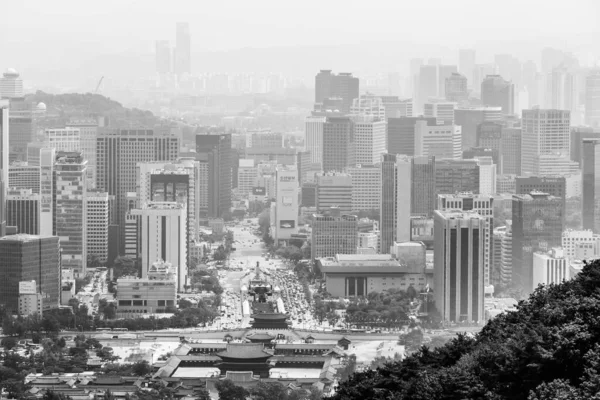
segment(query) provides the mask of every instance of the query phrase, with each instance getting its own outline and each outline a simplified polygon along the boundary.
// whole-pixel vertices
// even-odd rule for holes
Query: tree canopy
[[[481,399],[504,400],[597,399],[600,392],[600,288],[600,260],[587,265],[578,276],[559,285],[541,286],[526,300],[519,303],[517,311],[504,313],[489,321],[475,339],[460,335],[444,345],[432,350],[424,346],[403,361],[387,364],[377,369],[354,374],[340,384],[333,400],[358,399]]]

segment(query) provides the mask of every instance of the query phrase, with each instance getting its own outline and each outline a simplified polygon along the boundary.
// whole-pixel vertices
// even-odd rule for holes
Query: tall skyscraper
[[[405,242],[410,241],[411,190],[412,166],[412,161],[410,157],[402,155],[388,154],[384,154],[382,157],[381,167],[382,171],[382,184],[380,214],[380,229],[381,233],[380,248],[380,254],[389,254],[391,246],[396,242]]]
[[[435,174],[435,180],[436,194],[451,194],[463,192],[471,192],[477,194],[480,192],[480,168],[477,160],[461,160],[443,159],[445,160],[436,159]]]
[[[379,162],[381,156],[386,150],[386,124],[385,120],[371,117],[361,116],[353,116],[354,128],[355,164],[362,164],[371,165]]]
[[[0,99],[7,99],[22,98],[24,94],[23,93],[23,80],[19,77],[19,73],[13,68],[9,68],[3,73],[3,77],[0,80]]]
[[[436,200],[436,190],[435,186],[436,176],[435,172],[436,168],[436,156],[416,156],[412,157],[411,198],[411,216],[418,216],[431,217],[435,208]]]
[[[571,127],[571,141],[570,148],[571,160],[579,163],[580,168],[582,164],[582,151],[583,139],[600,139],[600,126],[595,128],[589,127],[580,126],[576,127]]]
[[[474,107],[470,108],[459,108],[454,111],[454,124],[462,126],[462,146],[463,150],[476,146],[477,138],[477,126],[483,122],[488,121],[500,121],[502,115],[502,111],[500,107]]]
[[[483,122],[477,126],[477,147],[485,148],[492,150],[492,156],[498,172],[500,174],[502,170],[502,157],[503,153],[502,146],[502,130],[503,128],[501,124],[494,122]]]
[[[476,57],[476,53],[474,49],[459,49],[459,63],[458,68],[460,73],[468,78],[468,81],[472,80],[474,67],[475,67]]]
[[[198,134],[196,137],[196,150],[197,154],[205,157],[208,163],[208,217],[213,218],[218,217],[222,217],[225,212],[229,212],[231,205],[232,172],[231,163],[232,157],[231,134]]]
[[[461,127],[456,125],[442,125],[430,126],[424,121],[417,121],[415,128],[415,143],[414,156],[421,156],[454,159],[462,159],[462,153],[461,148],[462,142],[461,131]]]
[[[23,234],[11,235],[0,238],[0,289],[0,303],[9,311],[16,313],[18,309],[19,291],[19,282],[35,280],[36,284],[36,292],[42,294],[44,310],[57,308],[60,304],[60,286],[61,282],[59,237],[53,236],[39,236]]]
[[[497,73],[497,69],[496,65],[492,63],[493,64],[476,64],[473,70],[472,80],[472,84],[471,89],[472,87],[473,92],[481,94],[481,85],[483,81],[487,75],[494,75]]]
[[[382,185],[381,184],[381,168],[379,164],[373,165],[358,165],[355,167],[346,168],[346,172],[351,176],[352,184],[352,210],[355,212],[363,210],[378,210],[380,206]]]
[[[576,77],[565,67],[557,67],[559,68],[554,68],[547,78],[546,99],[546,108],[575,111],[579,102],[577,96]]]
[[[0,100],[0,238],[6,234],[6,200],[9,178],[9,106],[8,101],[4,101]]]
[[[184,290],[187,283],[188,271],[186,234],[187,236],[187,210],[185,204],[173,202],[147,202],[139,209],[132,210],[131,215],[141,215],[141,246],[142,278],[148,278],[148,270],[153,263],[161,260],[171,264],[177,268],[177,286],[180,291]]]
[[[178,22],[176,25],[176,37],[175,60],[175,73],[180,77],[185,74],[191,74],[191,38],[190,34],[189,23],[185,22]]]
[[[325,100],[329,98],[341,98],[342,100],[340,112],[345,113],[349,113],[354,99],[359,98],[359,78],[353,77],[351,73],[344,73],[334,74],[329,70],[322,70],[315,76],[315,103],[323,104]]]
[[[600,233],[600,139],[584,139],[582,150],[582,220],[584,229],[590,229],[596,233]]]
[[[342,171],[346,168],[355,165],[355,125],[351,118],[347,117],[328,117],[323,126],[323,171],[327,172],[332,171]]]
[[[595,127],[600,127],[600,68],[596,68],[590,72],[590,74],[586,77],[585,90],[585,118],[586,124]]]
[[[435,98],[439,97],[439,69],[437,65],[421,65],[419,73],[419,84],[417,96],[417,100],[414,104],[418,114],[422,112],[424,103],[428,101],[431,98]]]
[[[46,106],[42,103],[36,104],[23,98],[14,98],[10,100],[10,112],[9,129],[11,133],[9,140],[10,152],[11,159],[27,161],[27,146],[36,140],[38,120],[40,116],[45,113]]]
[[[515,99],[514,88],[514,84],[505,80],[499,75],[489,75],[481,82],[481,99],[484,106],[501,107],[502,111],[502,114],[514,114],[514,103]]]
[[[415,132],[417,121],[425,121],[428,126],[437,126],[436,118],[414,117],[403,117],[401,118],[388,118],[387,123],[387,150],[389,154],[402,154],[411,156],[414,155],[415,147]]]
[[[440,312],[444,321],[457,322],[463,321],[480,322],[484,320],[484,275],[485,245],[487,237],[491,235],[486,226],[485,219],[475,212],[451,211],[434,211],[434,282],[436,307]]]
[[[7,226],[12,226],[17,227],[17,232],[34,235],[40,235],[40,195],[34,193],[29,189],[12,189],[8,191],[7,200]]]
[[[86,193],[86,215],[87,233],[86,250],[88,255],[97,257],[100,262],[106,262],[108,258],[109,238],[109,197],[107,192],[90,191]]]
[[[506,174],[521,175],[522,144],[522,133],[521,128],[511,127],[502,127],[501,150],[501,160],[502,168],[501,173]]]
[[[458,69],[456,65],[443,65],[439,64],[438,67],[438,92],[437,96],[441,98],[445,98],[446,94],[445,90],[446,88],[446,80],[452,76],[453,74],[458,73]]]
[[[325,214],[318,214],[314,215],[313,220],[311,244],[311,258],[334,257],[338,254],[356,254],[358,241],[358,218],[354,215],[340,214],[339,210]]]
[[[88,185],[91,189],[96,188],[96,179],[97,171],[96,166],[97,144],[98,123],[96,119],[90,118],[71,118],[64,127],[79,130],[79,149],[82,153],[84,158],[89,161],[87,170],[88,176]]]
[[[333,207],[337,208],[343,214],[347,214],[353,212],[352,203],[352,178],[349,174],[343,173],[323,173],[316,176],[317,184],[317,191],[316,195],[317,199],[317,212],[324,213],[328,210]]]
[[[61,237],[61,264],[63,269],[73,269],[75,276],[85,276],[87,263],[87,211],[85,206],[87,187],[87,160],[83,159],[81,152],[60,152],[56,155],[53,199],[54,207],[54,235]]]
[[[165,40],[157,40],[155,43],[155,58],[156,72],[160,74],[167,74],[171,72],[171,49],[169,41]]]
[[[124,237],[125,219],[125,214],[129,209],[126,199],[128,192],[135,192],[138,179],[136,167],[137,163],[149,161],[174,161],[178,158],[180,143],[178,137],[167,133],[159,133],[152,130],[139,129],[141,130],[128,130],[106,131],[99,134],[97,140],[97,189],[108,192],[109,196],[115,196],[116,202],[116,224],[120,226],[121,237]],[[121,240],[121,255],[124,250],[124,244]]]
[[[542,192],[533,192],[529,194],[513,194],[512,219],[512,283],[514,287],[523,288],[525,296],[531,292],[533,277],[533,253],[537,251],[546,251],[553,247],[561,246],[563,226],[563,208],[561,199]]]
[[[549,155],[559,155],[565,157],[570,157],[570,111],[564,110],[533,109],[531,110],[523,110],[522,115],[522,161],[521,166],[523,175],[531,175],[536,173],[540,165],[540,156]]]
[[[469,95],[468,90],[468,85],[467,78],[463,75],[459,73],[452,73],[450,77],[446,78],[445,85],[445,98],[450,101],[454,102],[458,102],[467,100]]]
[[[284,167],[278,166],[275,172],[276,202],[271,204],[271,233],[276,243],[289,240],[298,232],[298,223],[299,207],[298,203],[300,187],[298,177],[298,171],[293,167]]]
[[[47,148],[45,147],[40,149],[40,203],[40,234],[43,236],[50,236],[54,234],[54,178],[54,168],[56,157],[56,152],[54,148]]]

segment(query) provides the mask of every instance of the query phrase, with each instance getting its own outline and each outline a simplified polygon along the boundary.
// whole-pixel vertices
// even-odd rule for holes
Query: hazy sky
[[[219,1],[193,0],[3,0],[0,9],[3,16],[0,25],[0,60],[4,48],[12,56],[16,45],[29,51],[50,46],[58,52],[83,45],[96,46],[99,51],[150,50],[155,39],[174,39],[174,25],[176,21],[189,21],[193,37],[193,49],[198,51],[294,45],[345,44],[381,40],[411,40],[415,43],[435,43],[455,47],[472,46],[481,41],[564,36],[567,47],[575,45],[574,40],[579,34],[600,33],[600,1],[596,0],[453,0],[371,0],[367,1],[345,0],[223,0]]]

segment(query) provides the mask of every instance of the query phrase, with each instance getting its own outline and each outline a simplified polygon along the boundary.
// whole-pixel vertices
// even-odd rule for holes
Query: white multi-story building
[[[415,139],[414,156],[435,156],[436,158],[455,159],[462,159],[462,133],[461,126],[455,125],[443,125],[433,126],[427,125],[427,121],[417,121],[415,125]]]
[[[306,118],[305,125],[305,145],[306,151],[310,152],[311,156],[311,163],[316,164],[323,165],[323,129],[326,121],[326,117],[316,116],[310,116]]]
[[[132,210],[131,215],[141,215],[141,225],[140,234],[141,244],[142,278],[147,278],[150,266],[157,261],[162,261],[172,264],[177,270],[177,287],[183,292],[187,283],[187,245],[186,241],[187,227],[187,208],[185,203],[169,202],[147,202],[139,209]]]
[[[48,146],[56,149],[56,151],[65,151],[69,152],[76,151],[81,151],[81,132],[79,128],[63,128],[61,129],[46,129],[44,133],[45,141]],[[85,159],[85,154],[83,154],[83,155]]]
[[[506,220],[506,226],[505,233],[503,236],[501,246],[500,278],[500,281],[505,284],[510,284],[512,280],[512,220]]]
[[[441,101],[429,101],[424,104],[424,117],[435,117],[438,125],[450,125],[454,124],[454,111],[457,107],[457,102]]]
[[[8,188],[29,189],[33,192],[31,193],[40,194],[40,166],[31,166],[26,162],[15,161],[9,165],[9,177]]]
[[[374,252],[377,253],[379,248],[379,236],[377,232],[358,232],[357,237],[358,235],[358,249],[373,249]]]
[[[356,211],[363,210],[374,210],[379,209],[381,201],[381,167],[379,164],[371,165],[359,165],[355,167],[346,168],[346,172],[351,176],[352,184],[352,210]]]
[[[593,249],[598,247],[600,244],[600,235],[594,234],[592,230],[573,230],[569,229],[562,232],[562,247],[564,250],[566,257],[572,260],[577,259],[583,259],[578,256],[578,248],[580,252],[587,248]],[[580,246],[584,244],[589,244],[589,246]]]
[[[492,158],[493,157],[477,157],[480,171],[479,176],[479,193],[482,195],[493,195],[497,193],[496,187],[497,183],[497,170]]]
[[[559,248],[552,248],[548,253],[537,252],[533,253],[533,284],[531,290],[535,290],[539,284],[547,285],[554,284],[559,284],[566,280],[570,279],[568,258],[565,255],[563,249]]]
[[[386,123],[384,119],[376,120],[371,117],[359,116],[353,116],[354,123],[354,132],[355,160],[356,164],[374,164],[379,162],[381,156],[386,150]]]
[[[80,133],[80,149],[82,152],[85,159],[88,160],[88,188],[96,188],[96,164],[97,142],[98,122],[94,119],[79,119],[73,118],[66,124],[66,128],[78,129]]]
[[[54,167],[56,152],[54,148],[42,148],[40,151],[40,230],[40,236],[53,236],[54,218],[53,196],[54,190]]]
[[[255,185],[255,181],[258,175],[258,170],[253,159],[239,159],[238,178],[238,191],[244,195],[248,195],[252,189]]]
[[[107,192],[93,192],[89,191],[86,196],[87,232],[87,254],[97,256],[100,262],[105,262],[108,257],[108,237],[109,215],[109,196]]]
[[[298,171],[293,167],[287,167],[278,166],[275,175],[275,197],[276,201],[271,205],[271,230],[273,238],[276,243],[283,240],[288,240],[292,238],[292,234],[296,234],[298,230],[299,200],[299,190]]]
[[[381,97],[374,95],[370,93],[366,93],[358,98],[354,99],[352,105],[350,109],[350,114],[357,116],[362,116],[374,118],[382,120],[386,120],[386,110],[383,102]]]
[[[13,68],[9,68],[3,73],[3,77],[0,80],[0,99],[5,98],[19,98],[23,97],[23,80],[19,77],[19,73]]]

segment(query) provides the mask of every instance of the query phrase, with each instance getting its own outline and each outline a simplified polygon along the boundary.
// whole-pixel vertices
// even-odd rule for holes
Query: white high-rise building
[[[457,103],[443,100],[431,100],[424,103],[424,117],[435,117],[438,125],[450,125],[454,124],[454,111],[457,107]]]
[[[311,156],[311,162],[314,164],[319,164],[322,168],[323,162],[323,129],[326,121],[326,117],[316,116],[310,116],[306,118],[305,125],[305,145],[306,151],[310,152]]]
[[[278,166],[275,175],[275,182],[276,202],[272,203],[271,208],[271,233],[276,243],[283,240],[288,240],[292,238],[292,234],[296,234],[298,230],[299,200],[299,187],[298,172],[295,168],[290,166],[286,167]]]
[[[9,177],[9,106],[8,101],[0,99],[0,238],[6,234],[6,198],[8,189]]]
[[[80,133],[80,149],[82,152],[85,159],[88,160],[88,184],[90,188],[96,188],[96,154],[97,142],[98,122],[94,119],[72,119],[66,124],[66,128],[78,129]]]
[[[44,133],[45,141],[48,146],[56,149],[56,151],[65,151],[69,152],[76,151],[81,151],[81,132],[79,128],[63,128],[61,129],[46,129]],[[83,155],[85,159],[85,154],[83,154]]]
[[[533,109],[522,111],[522,129],[521,162],[522,175],[526,176],[535,175],[540,168],[540,156],[555,155],[564,156],[567,160],[570,156],[570,111],[551,109]]]
[[[23,80],[19,77],[19,73],[15,69],[9,68],[4,73],[2,78],[0,78],[0,99],[22,98],[24,96],[23,91]]]
[[[493,162],[492,157],[485,156],[481,157],[477,157],[480,172],[479,173],[479,193],[482,195],[493,195],[497,193],[496,187],[497,183],[497,171],[496,166]]]
[[[462,133],[461,126],[455,125],[441,125],[433,126],[427,125],[427,121],[416,121],[415,128],[415,139],[414,156],[435,156],[436,158],[453,159],[462,159]]]
[[[105,262],[108,257],[108,240],[109,212],[109,196],[107,192],[87,192],[86,200],[87,236],[87,254],[98,257],[100,262]]]
[[[355,160],[356,164],[361,164],[370,165],[378,163],[381,156],[386,150],[386,124],[385,120],[377,120],[370,117],[354,116],[354,132]]]
[[[346,168],[346,172],[351,176],[352,182],[352,211],[367,210],[374,210],[379,209],[381,201],[381,166],[377,164],[375,165],[358,165],[355,167]]]
[[[254,159],[239,159],[238,178],[238,184],[237,188],[239,192],[243,195],[248,195],[251,191],[254,186],[255,181],[258,176],[258,169],[255,165]]]
[[[163,261],[171,264],[177,268],[177,286],[180,291],[184,291],[187,283],[188,272],[186,235],[187,231],[187,211],[185,203],[169,202],[147,202],[139,209],[132,210],[131,215],[141,215],[141,227],[140,232],[141,244],[142,278],[147,278],[150,266],[157,261]]]
[[[571,260],[578,259],[577,255],[577,251],[578,247],[582,244],[589,244],[594,245],[600,242],[600,235],[594,234],[592,230],[573,230],[569,229],[562,232],[562,247],[565,252],[565,256]]]
[[[561,248],[552,248],[549,252],[545,253],[541,252],[537,252],[533,253],[533,286],[527,290],[534,291],[539,284],[547,285],[554,284],[559,284],[566,280],[570,279],[569,273],[570,271],[568,259]]]
[[[385,120],[386,118],[386,110],[383,102],[381,97],[374,95],[370,93],[366,93],[358,98],[354,99],[350,110],[350,114],[357,116],[369,117],[371,118]]]
[[[396,242],[406,242],[411,240],[411,227],[410,223],[411,209],[412,161],[411,157],[403,155],[385,154],[382,157],[381,167],[382,173],[382,183],[380,213],[380,229],[381,233],[380,248],[380,253],[385,254],[389,254],[392,245]]]
[[[41,197],[40,202],[40,236],[53,236],[54,216],[53,198],[54,188],[54,165],[56,156],[56,152],[54,148],[42,148],[40,151],[40,193]]]

